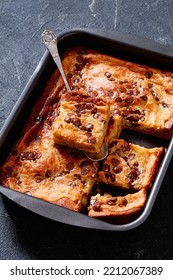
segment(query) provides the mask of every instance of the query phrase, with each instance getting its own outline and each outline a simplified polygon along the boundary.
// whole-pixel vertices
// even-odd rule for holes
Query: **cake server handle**
[[[67,90],[67,91],[71,91],[70,87],[66,78],[63,68],[60,57],[58,50],[57,43],[57,38],[55,34],[51,31],[45,30],[42,34],[42,40],[45,45],[49,51],[51,55],[59,70],[64,82],[65,86]]]

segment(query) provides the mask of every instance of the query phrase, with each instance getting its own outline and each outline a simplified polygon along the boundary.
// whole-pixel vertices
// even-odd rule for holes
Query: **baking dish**
[[[131,223],[120,225],[115,225],[91,218],[87,216],[47,202],[17,192],[0,186],[1,193],[22,206],[36,213],[51,219],[68,224],[83,227],[104,230],[120,231],[129,230],[138,226],[144,222],[150,213],[160,188],[173,153],[173,137],[170,142],[139,134],[130,132],[124,132],[124,138],[142,145],[151,147],[154,146],[164,146],[167,150],[166,154],[163,160],[154,183],[144,210],[138,218]],[[61,33],[58,37],[58,47],[61,54],[70,47],[85,45],[87,47],[94,48],[105,53],[142,64],[147,64],[159,68],[172,69],[173,61],[173,51],[152,41],[126,34],[114,32],[107,32],[98,30],[78,29]],[[2,129],[0,136],[1,142],[1,163],[3,162],[11,148],[19,137],[19,133],[27,119],[29,112],[45,85],[55,67],[54,63],[47,50],[46,51],[24,90]]]

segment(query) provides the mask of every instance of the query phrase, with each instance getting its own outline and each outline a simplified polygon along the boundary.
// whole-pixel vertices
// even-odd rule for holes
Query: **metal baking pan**
[[[140,216],[130,223],[118,225],[105,222],[97,219],[91,218],[84,214],[77,213],[68,209],[58,206],[4,187],[0,185],[0,191],[2,194],[18,204],[40,215],[62,223],[87,228],[112,231],[126,231],[137,227],[145,221],[151,212],[154,203],[162,183],[164,177],[173,154],[173,138],[169,141],[154,138],[149,136],[139,135],[132,133],[125,134],[124,137],[135,142],[145,146],[165,146],[166,152],[149,195],[146,206]],[[154,67],[165,69],[173,70],[173,50],[152,41],[146,39],[123,33],[98,30],[80,29],[76,29],[58,34],[58,48],[61,55],[66,48],[82,45],[99,50],[105,53],[142,64],[147,64]],[[55,69],[55,65],[48,51],[45,52],[36,69],[31,77],[2,129],[0,133],[0,165],[4,161],[10,150],[15,143],[19,135],[18,135],[25,123],[31,109],[42,90],[51,73]],[[35,91],[38,95],[34,94]]]

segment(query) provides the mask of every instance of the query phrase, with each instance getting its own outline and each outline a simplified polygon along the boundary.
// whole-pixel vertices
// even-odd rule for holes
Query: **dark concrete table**
[[[43,54],[45,50],[41,42],[40,36],[43,30],[48,29],[53,30],[57,34],[61,31],[79,27],[121,31],[142,36],[156,41],[169,47],[173,47],[173,1],[167,0],[140,1],[132,0],[88,0],[84,1],[78,0],[44,0],[40,1],[30,0],[20,0],[12,1],[0,0],[0,128],[2,126],[20,95],[25,85]],[[138,228],[128,232],[102,232],[80,229],[48,220],[24,209],[0,195],[0,259],[173,259],[173,178],[172,174],[173,166],[173,160],[171,162],[151,215],[145,223]]]

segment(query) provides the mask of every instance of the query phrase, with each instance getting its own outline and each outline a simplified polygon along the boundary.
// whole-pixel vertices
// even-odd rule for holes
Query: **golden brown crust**
[[[99,194],[96,195],[91,197],[90,202],[89,211],[89,215],[90,217],[106,219],[112,220],[111,219],[115,220],[115,218],[120,218],[122,222],[123,221],[128,219],[129,220],[132,215],[136,214],[141,211],[144,207],[146,203],[147,198],[147,194],[145,189],[143,189],[133,194],[128,194],[124,196],[111,196],[110,194],[106,194],[102,196]]]
[[[99,172],[99,180],[104,183],[128,190],[139,190],[143,188],[151,188],[153,182],[158,170],[159,165],[164,153],[164,148],[150,148],[150,149],[143,147],[134,144],[128,143],[122,139],[116,139],[111,142],[109,146],[109,153],[107,157],[103,162],[102,168]]]

